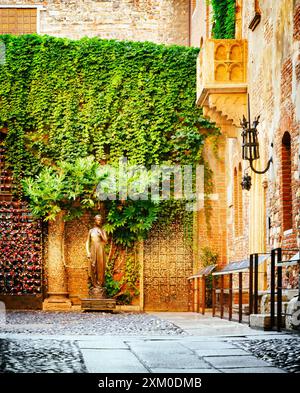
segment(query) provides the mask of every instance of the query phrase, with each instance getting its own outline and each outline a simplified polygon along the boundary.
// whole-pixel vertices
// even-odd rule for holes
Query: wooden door
[[[154,229],[149,239],[144,242],[144,309],[150,311],[188,311],[188,283],[187,279],[192,273],[192,249],[191,242],[187,241],[186,236],[184,232],[183,225],[173,224],[171,227],[163,231]]]

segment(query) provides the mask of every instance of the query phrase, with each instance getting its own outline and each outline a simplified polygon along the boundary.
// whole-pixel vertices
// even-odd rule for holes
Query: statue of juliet
[[[107,236],[105,231],[102,227],[103,220],[101,215],[99,214],[95,216],[95,226],[89,231],[88,238],[86,242],[86,249],[88,258],[90,259],[89,274],[92,286],[93,287],[91,292],[93,293],[97,292],[102,293],[105,280],[106,257],[105,256],[105,245],[107,242]]]

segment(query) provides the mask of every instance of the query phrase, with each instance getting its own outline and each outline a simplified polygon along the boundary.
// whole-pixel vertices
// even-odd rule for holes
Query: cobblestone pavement
[[[68,373],[82,373],[86,371],[82,354],[77,344],[69,341],[54,340],[6,339],[0,339],[0,372],[5,373],[53,373],[57,372]]]
[[[31,372],[38,373],[82,373],[86,372],[95,373],[167,373],[184,374],[195,373],[199,374],[214,373],[283,373],[284,371],[272,365],[271,363],[253,356],[245,347],[245,342],[240,342],[242,349],[237,340],[224,338],[179,336],[169,337],[164,336],[158,337],[148,337],[85,336],[73,336],[77,339],[66,339],[62,336],[39,338],[35,335],[12,335],[0,340],[0,372],[9,373],[16,372],[27,373]]]
[[[292,373],[300,373],[300,337],[295,337],[290,339],[286,339],[252,340],[239,342],[239,345],[243,348],[249,351],[259,358],[263,360],[267,361],[278,367],[282,368]]]
[[[55,312],[29,311],[8,311],[6,317],[6,324],[0,328],[0,331],[4,333],[38,333],[52,335],[50,334],[86,335],[84,334],[93,335],[138,335],[183,335],[187,334],[183,330],[167,320],[163,320],[155,316],[143,313],[120,313],[112,314],[108,313],[90,312],[86,313],[76,312],[71,313]]]
[[[300,337],[295,334],[255,331],[244,325],[193,313],[156,313],[156,315],[140,313],[75,313],[27,311],[29,312],[19,312],[7,312],[7,324],[0,326],[0,372],[50,372],[137,373],[279,373],[287,372],[294,373],[300,372]]]

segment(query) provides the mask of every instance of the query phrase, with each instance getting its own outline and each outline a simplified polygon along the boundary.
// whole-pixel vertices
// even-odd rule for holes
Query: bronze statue
[[[102,223],[103,221],[102,216],[99,214],[95,216],[95,227],[89,231],[88,238],[86,243],[86,247],[87,255],[90,260],[90,266],[89,273],[92,286],[92,293],[101,291],[105,281],[105,269],[106,265],[105,250],[105,245],[107,242],[107,236],[105,231],[102,227]]]

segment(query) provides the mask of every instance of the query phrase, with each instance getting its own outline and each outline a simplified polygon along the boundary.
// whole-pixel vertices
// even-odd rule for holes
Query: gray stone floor
[[[49,314],[51,328],[33,329],[34,322],[45,324],[45,320],[32,320],[27,312],[25,321],[19,313],[17,317],[22,329],[11,328],[9,323],[0,329],[0,337],[2,344],[15,350],[7,350],[4,362],[10,361],[10,372],[22,367],[23,372],[28,372],[35,368],[36,372],[81,372],[110,373],[175,373],[179,374],[200,373],[285,373],[284,368],[277,368],[272,357],[262,358],[252,350],[263,343],[271,343],[278,339],[281,343],[300,343],[300,337],[296,335],[252,330],[245,325],[191,313],[166,313],[113,315],[113,319],[108,315],[91,315],[83,321],[79,314],[75,314],[79,320],[76,326],[74,314],[60,313],[56,320],[57,332]],[[106,326],[111,325],[110,335],[107,328],[101,330],[100,321]],[[71,322],[69,327],[61,328],[64,320],[67,325],[70,318]],[[27,349],[31,347],[29,352],[33,362],[27,360]],[[152,329],[143,329],[149,321]],[[122,324],[128,324],[132,327],[121,329]],[[13,318],[7,320],[16,322],[16,314]],[[49,356],[43,357],[43,353],[48,353],[51,348]],[[4,364],[1,371],[6,371]],[[27,330],[26,323],[31,325]],[[23,363],[20,354],[23,353]],[[91,328],[92,334],[87,333]],[[84,329],[77,328],[84,325]]]

